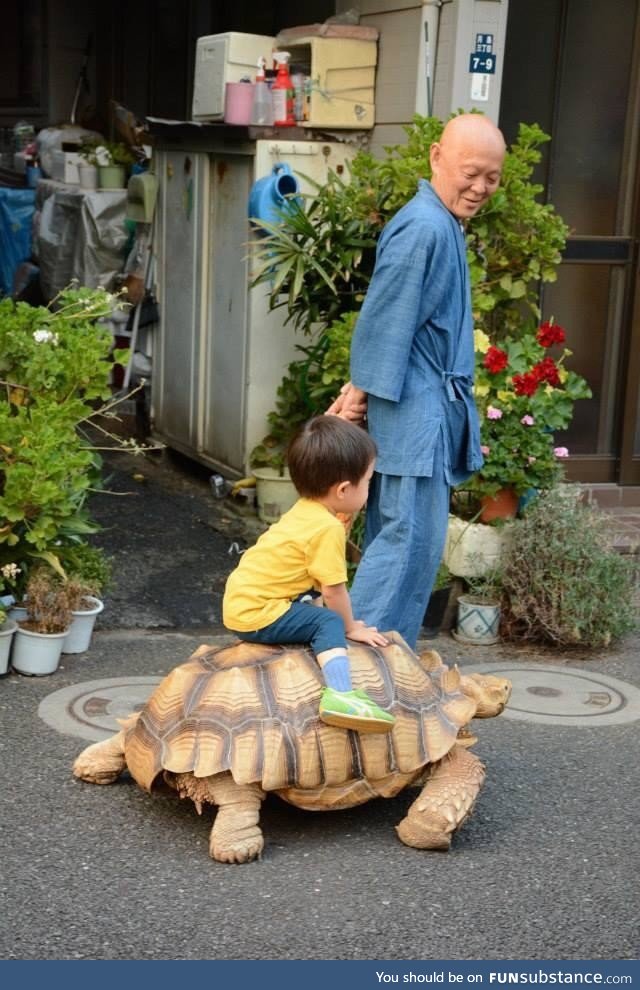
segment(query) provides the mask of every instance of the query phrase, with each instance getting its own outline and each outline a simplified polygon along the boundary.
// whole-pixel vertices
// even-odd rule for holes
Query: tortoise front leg
[[[449,850],[452,834],[470,814],[485,777],[484,766],[476,755],[461,747],[456,746],[433,767],[428,780],[417,799],[410,807],[407,815],[395,829],[402,842],[414,848]]]
[[[78,778],[91,783],[104,785],[113,783],[126,768],[124,744],[125,731],[123,729],[108,739],[88,746],[76,759],[73,766],[73,773]]]
[[[238,863],[248,862],[261,855],[264,845],[263,835],[259,825],[260,807],[265,795],[258,784],[237,785],[230,774],[221,774],[206,780],[211,797],[210,800],[217,805],[218,809],[210,837],[209,850],[211,857],[221,862]]]

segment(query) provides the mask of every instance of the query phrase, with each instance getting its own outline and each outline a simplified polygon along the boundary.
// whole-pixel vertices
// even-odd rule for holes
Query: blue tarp
[[[29,259],[31,252],[32,218],[34,213],[35,189],[17,189],[0,187],[0,294],[10,295],[13,287],[13,279],[17,268],[24,261]]]

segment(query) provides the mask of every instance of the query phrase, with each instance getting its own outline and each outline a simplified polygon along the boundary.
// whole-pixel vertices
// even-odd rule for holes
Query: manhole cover
[[[120,729],[116,719],[124,717],[140,709],[161,680],[161,676],[139,676],[104,679],[79,683],[57,691],[45,698],[39,706],[38,714],[45,722],[60,733],[79,737],[92,741],[101,741]]]
[[[640,719],[640,691],[637,687],[600,673],[554,665],[537,665],[497,662],[462,667],[462,673],[494,673],[512,680],[513,689],[511,698],[503,717],[519,720],[547,724],[599,726],[627,723]]]

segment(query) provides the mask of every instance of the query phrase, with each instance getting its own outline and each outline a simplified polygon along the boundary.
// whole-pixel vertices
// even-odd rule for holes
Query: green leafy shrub
[[[638,625],[635,604],[635,563],[611,548],[606,514],[581,503],[577,487],[562,485],[535,499],[515,527],[501,563],[503,598],[503,621],[501,630],[507,638],[548,643],[563,647],[575,645],[605,647]]]
[[[33,561],[43,561],[62,572],[61,560],[68,548],[77,547],[98,528],[92,523],[86,505],[89,492],[99,484],[101,459],[86,435],[86,425],[101,404],[111,399],[110,377],[114,361],[122,360],[123,352],[112,352],[112,334],[97,321],[112,314],[119,300],[102,289],[80,288],[63,291],[50,307],[33,307],[7,299],[0,301],[0,574],[11,564],[19,567],[19,581],[11,591],[22,592]]]

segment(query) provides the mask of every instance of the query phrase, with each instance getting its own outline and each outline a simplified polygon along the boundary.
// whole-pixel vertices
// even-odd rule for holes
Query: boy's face
[[[370,482],[374,471],[375,461],[372,461],[369,466],[365,475],[361,478],[357,484],[347,482],[344,490],[343,503],[340,510],[349,513],[354,513],[358,511],[363,507],[367,500]]]

